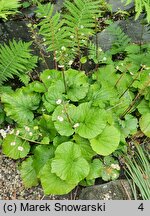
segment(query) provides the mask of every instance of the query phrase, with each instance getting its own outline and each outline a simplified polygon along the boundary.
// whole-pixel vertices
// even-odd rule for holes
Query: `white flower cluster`
[[[120,166],[117,164],[111,164],[111,168],[118,170],[120,170]]]
[[[0,129],[0,134],[4,139],[8,133],[11,133],[12,129],[11,131],[10,126],[8,126],[7,129],[3,130],[5,129]],[[14,130],[13,129],[13,131],[14,131]]]
[[[18,150],[21,151],[25,150],[24,149],[22,146],[18,146]]]

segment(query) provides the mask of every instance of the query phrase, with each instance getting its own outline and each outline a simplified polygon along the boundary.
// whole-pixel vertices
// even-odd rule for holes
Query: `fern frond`
[[[72,46],[77,47],[83,45],[84,47],[84,40],[88,37],[94,34],[95,26],[95,22],[100,13],[100,0],[93,1],[91,0],[75,0],[73,3],[68,0],[66,0],[64,4],[68,11],[69,12],[64,15],[66,26],[67,24],[67,30],[69,33],[71,38],[74,38],[72,42]]]
[[[150,22],[150,0],[134,0],[135,4],[135,8],[136,14],[135,19],[137,19],[143,11],[144,9],[146,11],[147,17],[147,21]],[[132,0],[126,0],[126,4],[126,5],[132,2]],[[125,1],[125,0],[121,0],[124,1]]]
[[[21,41],[17,42],[14,40],[11,42],[10,40],[9,45],[3,44],[5,45],[0,45],[0,85],[1,85],[10,78],[13,78],[14,75],[21,76],[21,75],[29,72],[34,68],[35,68],[37,61],[37,57],[32,55],[30,52],[31,51],[29,47],[30,47],[31,43],[30,42],[26,43]]]
[[[10,0],[8,1],[4,0],[0,0],[0,18],[7,19],[7,16],[11,14],[13,14],[17,12],[17,9],[20,5],[20,0]]]
[[[124,51],[126,47],[129,43],[131,40],[123,31],[118,25],[114,24],[113,24],[105,29],[109,30],[108,31],[112,36],[113,38],[114,36],[113,43],[111,51],[112,54],[120,53]]]
[[[54,7],[51,3],[50,3],[43,5],[39,4],[36,12],[38,17],[40,18],[44,18],[39,22],[40,30],[39,32],[44,38],[45,39],[44,44],[47,45],[47,50],[50,51],[56,51],[60,50],[61,47],[66,45],[67,41],[66,38],[67,36],[65,28],[63,27],[64,23],[64,21],[62,20],[60,20],[60,13],[57,12],[54,14],[53,15]]]

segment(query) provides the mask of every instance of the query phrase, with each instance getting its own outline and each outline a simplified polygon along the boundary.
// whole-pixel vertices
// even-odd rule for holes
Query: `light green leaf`
[[[150,113],[147,113],[143,115],[142,116],[140,119],[139,123],[141,131],[147,136],[150,137]]]
[[[137,106],[138,110],[140,113],[141,114],[145,114],[149,112],[150,112],[150,105],[148,101],[144,99],[143,99],[139,105]]]
[[[42,186],[44,190],[44,194],[48,195],[51,194],[60,195],[69,193],[76,185],[77,184],[72,184],[67,181],[64,181],[61,179],[55,174],[51,172],[51,160],[49,160],[44,166],[40,174],[40,178]]]
[[[29,188],[33,186],[37,186],[38,185],[38,181],[37,177],[36,172],[33,166],[33,159],[34,158],[30,157],[28,158],[24,161],[22,162],[20,171],[21,173],[21,177],[26,188]]]
[[[102,161],[98,159],[94,159],[92,163],[90,165],[90,170],[89,175],[85,178],[88,180],[97,179],[95,178],[101,177],[103,165]]]
[[[41,72],[40,78],[43,82],[48,89],[53,83],[54,83],[59,80],[62,80],[62,75],[60,71],[54,70],[45,70],[45,72],[44,70],[42,74]]]
[[[21,124],[25,124],[32,121],[34,117],[33,110],[35,110],[38,108],[40,101],[40,95],[37,93],[30,93],[25,92],[23,88],[22,88],[12,93],[7,94],[7,93],[2,94],[1,100],[4,105],[4,109],[7,115],[8,116],[9,116],[18,123]]]
[[[47,137],[49,140],[49,142],[53,141],[53,140],[56,135],[56,130],[54,126],[54,124],[52,120],[52,117],[49,115],[44,114],[41,118],[39,122],[39,129],[42,134],[43,137]]]
[[[101,155],[105,156],[110,154],[116,150],[119,144],[120,140],[120,134],[118,130],[113,126],[106,126],[102,133],[95,138],[90,140],[91,144],[92,147],[94,151]]]
[[[54,157],[54,150],[55,150],[53,146],[54,145],[40,145],[35,148],[33,154],[34,152],[33,161],[33,166],[35,169],[37,174],[39,174],[39,173],[42,169],[44,165],[45,165],[48,160]]]
[[[95,137],[102,132],[103,129],[105,128],[107,119],[106,118],[106,114],[105,110],[104,110],[97,108],[91,107],[89,103],[84,103],[80,105],[77,108],[76,116],[77,120],[76,120],[79,125],[76,129],[76,132],[82,137],[89,139],[91,139]]]
[[[93,151],[93,149],[91,147],[89,140],[79,136],[80,135],[76,134],[73,136],[73,139],[80,148],[82,156],[88,161],[90,161],[92,157],[96,155],[97,153]]]
[[[61,105],[57,107],[53,113],[52,118],[52,119],[54,122],[55,127],[58,132],[61,136],[69,136],[73,134],[74,133],[74,129],[72,125],[74,117],[74,116],[76,113],[76,107],[74,105],[64,104],[64,106],[61,106]]]
[[[65,97],[63,93],[65,92],[64,86],[63,82],[59,81],[58,81],[50,87],[48,88],[48,92],[45,93],[42,99],[44,103],[44,105],[48,112],[50,112],[54,111],[55,108],[64,101]]]
[[[61,144],[57,147],[57,148],[55,152],[55,157],[52,161],[52,173],[54,173],[63,180],[65,180],[70,183],[73,184],[77,184],[88,175],[90,169],[89,166],[88,162],[83,158],[79,147],[77,144],[70,142],[66,142]]]
[[[89,87],[88,80],[87,76],[83,73],[72,69],[67,70],[69,71],[65,71],[65,77],[67,85],[67,93],[68,99],[70,99],[72,101],[78,101],[82,99],[87,95]]]
[[[5,139],[3,140],[2,147],[2,152],[9,157],[13,158],[14,159],[24,158],[29,152],[30,150],[30,146],[28,142],[24,140],[23,140],[16,136],[12,134],[8,134],[10,135],[7,135]]]

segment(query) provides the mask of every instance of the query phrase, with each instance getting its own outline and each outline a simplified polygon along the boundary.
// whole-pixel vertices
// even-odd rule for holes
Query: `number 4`
[[[143,203],[141,203],[138,208],[139,210],[143,211],[144,210]]]

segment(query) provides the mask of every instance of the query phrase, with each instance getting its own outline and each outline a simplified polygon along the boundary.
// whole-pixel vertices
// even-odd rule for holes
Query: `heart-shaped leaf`
[[[95,138],[90,140],[91,144],[92,147],[94,151],[101,155],[105,156],[110,154],[116,150],[119,144],[120,140],[120,132],[113,126],[106,126],[104,130],[103,130],[101,134],[100,134],[96,137]]]
[[[69,183],[68,181],[64,181],[57,176],[56,174],[51,172],[51,160],[49,160],[44,166],[40,174],[40,178],[42,186],[44,190],[44,194],[48,194],[47,195],[51,194],[60,195],[69,193],[76,185],[74,184]]]
[[[78,145],[72,142],[66,142],[61,144],[57,147],[57,148],[55,152],[55,157],[52,161],[52,173],[54,173],[63,180],[65,180],[70,183],[73,184],[77,184],[88,175],[89,171],[89,165],[87,161],[82,157],[81,151]]]
[[[30,147],[29,143],[27,141],[23,140],[20,138],[12,134],[8,134],[10,135],[7,135],[2,144],[2,149],[3,153],[7,155],[7,156],[12,158],[15,159],[23,158],[29,153]]]

